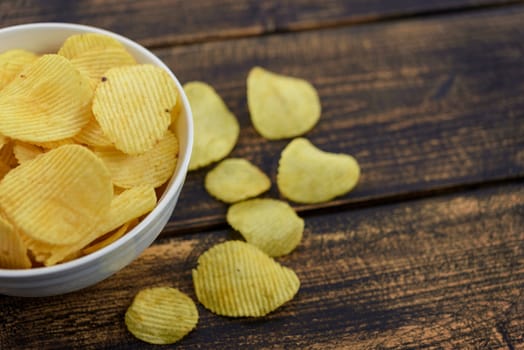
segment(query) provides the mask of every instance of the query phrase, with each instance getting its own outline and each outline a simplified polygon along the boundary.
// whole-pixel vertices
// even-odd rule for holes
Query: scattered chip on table
[[[247,242],[256,246],[270,256],[276,257],[288,254],[295,249],[302,239],[304,228],[304,220],[298,216],[293,208],[286,202],[274,199],[265,198],[261,199],[253,199],[233,204],[228,210],[227,215],[227,222],[245,238]]]
[[[252,122],[256,130],[264,137],[271,140],[295,137],[304,134],[315,126],[321,115],[321,106],[318,94],[313,86],[305,80],[273,73],[260,67],[253,67],[247,76],[247,99]]]
[[[268,314],[292,299],[299,290],[300,282],[294,271],[281,265],[256,247],[248,243],[237,241],[229,241],[215,245],[198,258],[198,266],[193,271],[193,280],[198,300],[208,309],[219,315],[234,317],[259,317]]]
[[[233,150],[238,138],[240,128],[237,120],[214,89],[209,85],[202,82],[195,81],[184,84],[184,89],[193,113],[194,129],[194,143],[190,162],[189,166],[189,170],[194,170],[208,165],[224,158]]]
[[[222,161],[213,169],[209,171],[205,178],[205,188],[211,195],[220,200],[227,203],[233,203],[253,197],[255,197],[269,190],[271,183],[269,177],[257,167],[247,160],[240,158],[230,158]]]
[[[151,149],[159,140],[163,138],[171,122],[171,112],[177,103],[177,87],[167,72],[161,68],[148,64],[129,66],[114,68],[107,71],[95,91],[92,108],[93,113],[104,133],[119,151],[132,155],[138,155]]]
[[[300,203],[316,203],[325,202],[347,193],[355,187],[359,179],[360,169],[358,162],[351,155],[331,153],[320,150],[305,138],[298,138],[291,141],[282,152],[277,173],[277,184],[281,194],[293,201]]]
[[[191,298],[177,289],[168,287],[156,287],[141,290],[135,297],[131,305],[128,309],[125,315],[125,323],[129,331],[136,337],[145,342],[153,344],[171,344],[180,340],[195,328],[198,322],[198,311],[195,304]]]

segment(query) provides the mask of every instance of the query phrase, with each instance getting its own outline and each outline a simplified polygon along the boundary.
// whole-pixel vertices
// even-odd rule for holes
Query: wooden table
[[[303,284],[296,298],[264,319],[232,319],[216,316],[199,305],[199,327],[172,348],[393,349],[524,349],[524,63],[524,2],[503,0],[325,0],[278,0],[104,1],[0,1],[0,27],[37,21],[62,21],[88,24],[112,30],[146,45],[171,67],[181,81],[202,80],[212,84],[241,122],[240,139],[231,156],[248,158],[272,177],[273,185],[267,197],[280,198],[275,182],[278,157],[288,140],[267,142],[253,130],[246,104],[246,74],[253,65],[260,65],[277,72],[306,78],[318,88],[324,110],[319,124],[305,136],[326,151],[350,153],[360,161],[363,177],[352,193],[321,205],[295,206],[306,222],[304,240],[295,252],[277,260],[296,271]],[[190,173],[173,217],[158,240],[128,267],[98,285],[68,295],[35,299],[0,296],[0,349],[93,348],[140,349],[153,347],[134,338],[126,329],[122,316],[139,289],[160,285],[176,286],[196,300],[190,273],[199,255],[217,242],[239,237],[224,223],[227,206],[209,197],[202,184],[208,168]]]

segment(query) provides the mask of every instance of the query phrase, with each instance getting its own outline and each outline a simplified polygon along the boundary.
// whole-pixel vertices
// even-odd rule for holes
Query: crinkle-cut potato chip
[[[86,148],[78,145],[65,145],[50,151],[22,164],[8,173],[0,183],[0,207],[9,219],[13,221],[24,233],[34,239],[48,243],[63,245],[76,243],[84,238],[97,224],[102,216],[109,210],[113,194],[113,188],[110,175],[102,160]]]
[[[7,164],[5,164],[1,159],[0,162],[0,181],[11,169],[11,167]]]
[[[66,138],[61,140],[42,142],[33,142],[31,143],[37,146],[48,150],[51,149],[57,148],[64,145],[71,145],[76,143],[73,138]]]
[[[263,316],[273,311],[294,297],[300,286],[300,282],[294,271],[281,265],[251,244],[239,241],[228,241],[214,246],[199,257],[197,268],[192,271],[195,289],[198,299],[206,308],[219,315],[235,317],[242,317],[246,316],[257,317]]]
[[[113,148],[100,148],[95,150],[95,154],[103,160],[111,173],[113,184],[123,188],[130,188],[139,185],[149,185],[153,187],[158,187],[167,181],[172,175],[176,167],[178,151],[178,141],[174,134],[169,131],[167,131],[164,137],[151,149],[140,155],[128,155],[120,151]]]
[[[84,255],[86,255],[99,250],[109,245],[117,240],[121,237],[128,232],[138,224],[138,217],[126,223],[119,228],[101,237],[80,251]]]
[[[43,56],[28,66],[9,84],[0,93],[0,133],[9,137],[28,142],[43,142],[61,140],[77,134],[89,121],[92,91],[89,85],[89,79],[79,71],[64,57],[57,55],[50,54]]]
[[[295,137],[303,134],[310,130],[318,122],[321,112],[321,106],[318,94],[314,87],[307,80],[276,74],[259,67],[255,67],[248,73],[247,84],[247,95],[248,105],[252,122],[256,130],[264,137],[271,140]]]
[[[18,165],[18,162],[15,156],[14,151],[14,146],[15,142],[13,140],[9,140],[1,149],[0,147],[0,161],[11,168],[13,168]]]
[[[15,157],[19,164],[21,164],[34,158],[39,155],[44,153],[45,151],[44,149],[35,145],[21,141],[15,141],[13,148],[13,153]]]
[[[131,305],[128,309],[125,315],[125,322],[128,330],[137,338],[145,342],[153,344],[172,344],[180,340],[196,327],[198,320],[198,311],[195,304],[191,298],[177,289],[169,287],[156,287],[141,290],[135,297]]]
[[[151,149],[165,134],[171,122],[171,111],[177,103],[177,87],[167,72],[161,68],[147,64],[119,67],[108,70],[104,75],[105,79],[96,88],[93,101],[92,110],[104,133],[114,144],[116,148],[125,153],[132,155],[138,155]]]
[[[255,197],[266,191],[270,188],[271,184],[269,177],[257,167],[248,161],[240,158],[230,158],[222,161],[213,169],[209,171],[205,178],[205,188],[211,195],[220,200],[227,203],[233,203],[253,197]]]
[[[277,185],[282,195],[291,200],[300,203],[318,203],[325,202],[347,193],[354,188],[360,178],[360,168],[358,163],[351,155],[325,152],[317,148],[306,139],[298,138],[290,142],[282,152],[277,173]]]
[[[63,56],[69,59],[73,59],[93,51],[98,51],[108,49],[125,49],[123,45],[117,40],[107,35],[95,33],[81,33],[83,34],[72,35],[68,37],[62,45],[58,52],[58,54]]]
[[[71,63],[78,69],[82,71],[95,81],[100,82],[103,78],[105,72],[112,68],[137,64],[135,58],[123,48],[107,48],[98,50],[87,51],[71,59]]]
[[[0,54],[0,91],[7,85],[29,64],[35,61],[38,57],[33,53],[25,50],[16,49],[10,50]]]
[[[72,254],[74,254],[82,249],[105,234],[114,230],[132,220],[148,213],[153,210],[157,202],[156,194],[152,186],[142,185],[127,190],[114,197],[106,214],[102,216],[96,227],[91,230],[78,242],[70,245],[55,246],[49,249],[44,246],[35,247],[36,253],[47,254],[47,258],[42,262],[47,266],[53,265],[62,261]]]
[[[304,227],[304,220],[298,216],[293,208],[286,202],[274,199],[253,199],[234,204],[228,209],[227,216],[227,222],[245,238],[247,242],[256,246],[270,256],[276,257],[288,254],[295,249],[302,239]]]
[[[27,250],[20,236],[17,232],[15,227],[6,219],[0,216],[0,268],[13,269],[25,269],[31,267],[31,263],[27,254]]]
[[[0,134],[0,151],[4,145],[8,143],[7,142],[10,140],[8,138]]]
[[[233,149],[238,139],[240,128],[237,120],[214,89],[209,85],[202,82],[195,81],[184,84],[184,89],[192,110],[194,123],[194,143],[190,162],[189,166],[189,170],[194,170],[206,166],[227,156]]]
[[[95,120],[94,115],[89,121],[85,127],[76,135],[73,138],[75,142],[95,147],[108,147],[113,145],[111,141],[104,133],[96,119]]]

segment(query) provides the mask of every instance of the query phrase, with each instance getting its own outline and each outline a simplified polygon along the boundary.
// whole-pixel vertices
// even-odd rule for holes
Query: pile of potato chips
[[[171,129],[181,109],[176,85],[167,72],[156,66],[137,63],[120,42],[108,36],[88,33],[69,37],[56,54],[37,55],[23,50],[11,50],[0,54],[0,268],[22,269],[38,266],[48,266],[73,259],[100,249],[119,238],[136,225],[140,219],[154,208],[157,202],[157,189],[167,182],[174,172],[178,154],[178,140]]]

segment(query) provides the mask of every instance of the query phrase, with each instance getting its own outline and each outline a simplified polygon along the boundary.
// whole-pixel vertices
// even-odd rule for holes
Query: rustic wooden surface
[[[519,1],[490,0],[398,1],[372,0],[196,1],[29,1],[0,1],[0,27],[36,21],[60,21],[84,23],[111,29],[147,45],[172,68],[182,82],[198,79],[213,84],[241,123],[241,137],[232,155],[249,158],[269,174],[274,182],[279,154],[288,141],[265,142],[251,127],[245,99],[245,77],[252,66],[261,65],[278,72],[304,77],[318,87],[323,107],[321,122],[306,136],[324,150],[354,154],[362,166],[362,179],[355,191],[331,202],[313,206],[295,206],[306,221],[305,237],[296,252],[277,260],[295,270],[303,283],[296,299],[262,319],[230,319],[214,315],[199,305],[200,317],[198,328],[173,348],[395,349],[524,349],[524,44],[524,4]],[[65,296],[31,299],[0,296],[0,349],[95,348],[135,349],[155,348],[135,339],[126,330],[122,316],[138,289],[160,285],[176,286],[196,300],[190,273],[199,255],[217,242],[239,238],[224,222],[225,205],[210,198],[202,188],[206,169],[190,173],[174,215],[161,237],[132,264],[100,284]],[[275,185],[266,196],[279,198]]]

